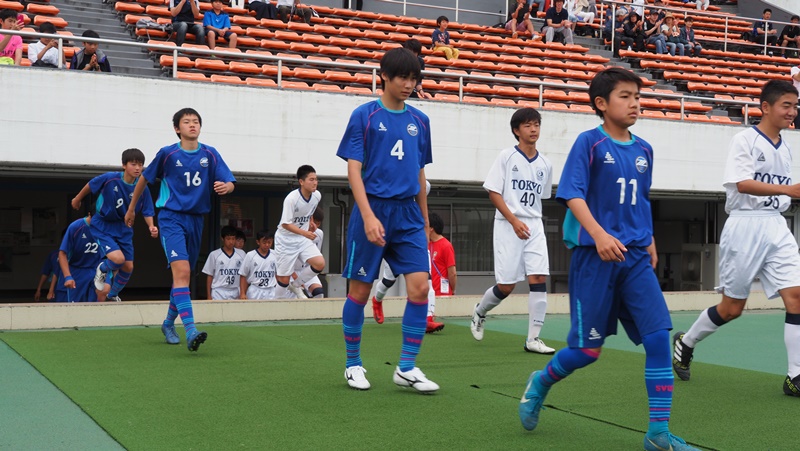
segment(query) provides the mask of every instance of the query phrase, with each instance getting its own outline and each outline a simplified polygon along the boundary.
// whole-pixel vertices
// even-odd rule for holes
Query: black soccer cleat
[[[793,379],[792,380],[788,374],[784,381],[783,388],[784,393],[789,396],[800,397],[800,374]]]
[[[674,371],[682,381],[688,381],[690,378],[690,367],[693,356],[693,351],[694,349],[683,343],[682,339],[686,333],[679,331],[673,335],[673,347],[674,349],[672,362]]]

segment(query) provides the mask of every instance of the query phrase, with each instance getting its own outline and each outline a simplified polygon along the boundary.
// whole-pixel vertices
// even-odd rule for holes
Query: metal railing
[[[745,21],[750,21],[754,23],[761,22],[766,22],[770,28],[776,30],[771,26],[775,24],[784,25],[800,25],[792,23],[773,20],[764,21],[763,18],[754,18],[728,15],[700,10],[694,10],[686,8],[658,7],[651,4],[643,5],[645,9],[651,10],[654,9],[673,12],[682,15],[684,19],[690,15],[695,17],[700,16],[716,18],[725,20],[724,36],[722,39],[723,51],[727,52],[728,44],[734,45],[756,47],[763,47],[763,55],[767,55],[772,49],[792,50],[797,51],[800,49],[789,47],[782,47],[778,45],[768,45],[768,35],[764,35],[764,44],[740,40],[734,41],[730,40],[730,35],[739,32],[731,32],[729,20],[733,19]],[[616,11],[619,5],[629,11],[636,5],[622,1],[616,0],[601,0],[601,3],[609,5],[612,11],[612,21],[616,16]],[[702,41],[719,43],[719,38],[708,37],[697,35],[697,31],[704,31],[696,29],[695,40]],[[604,29],[605,21],[605,14],[599,14],[601,21],[601,29]],[[612,26],[612,47],[616,31]],[[640,20],[645,20],[647,17],[641,17]],[[778,38],[781,34],[774,35]]]
[[[437,10],[450,11],[454,11],[455,14],[454,19],[455,23],[459,21],[459,13],[463,12],[468,13],[498,17],[504,22],[507,15],[508,4],[507,0],[503,8],[507,11],[499,12],[474,10],[462,8],[459,5],[459,0],[455,0],[455,6],[451,7],[440,5],[435,5],[420,3],[410,2],[407,0],[373,0],[377,2],[402,5],[402,15],[407,15],[408,6],[427,8]],[[350,0],[350,9],[355,2],[355,0]]]
[[[17,35],[28,38],[46,38],[58,40],[59,56],[63,55],[64,40],[118,45],[172,55],[172,78],[178,78],[179,67],[178,60],[179,55],[222,55],[235,59],[277,63],[277,88],[283,88],[283,66],[288,63],[306,66],[310,65],[370,72],[372,77],[372,93],[376,94],[379,81],[379,66],[372,64],[360,64],[329,61],[307,60],[300,57],[292,58],[241,52],[231,52],[222,47],[212,50],[179,47],[160,44],[122,41],[100,38],[91,38],[0,29],[0,35],[6,34]],[[422,73],[433,78],[458,79],[458,94],[459,104],[464,102],[465,82],[488,82],[492,84],[511,84],[517,86],[539,88],[538,100],[540,107],[544,107],[544,88],[552,88],[588,91],[588,86],[517,79],[512,81],[479,75],[460,74],[452,75],[446,72],[426,71]],[[718,104],[743,106],[744,110],[744,124],[748,125],[750,116],[749,111],[750,107],[759,107],[758,103],[676,94],[642,92],[641,97],[678,100],[680,104],[681,121],[686,120],[686,101],[712,102]],[[63,67],[59,57],[59,69]],[[39,70],[37,67],[29,70]]]

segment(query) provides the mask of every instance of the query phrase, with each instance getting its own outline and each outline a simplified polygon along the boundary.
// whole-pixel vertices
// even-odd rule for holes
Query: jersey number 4
[[[402,140],[398,140],[391,150],[390,155],[398,158],[398,160],[402,160],[404,156],[403,146],[403,142]]]
[[[625,178],[621,177],[616,181],[620,186],[620,198],[619,203],[624,205],[626,196],[626,183]],[[632,205],[636,205],[637,197],[637,190],[638,188],[636,179],[630,179],[627,184],[632,185],[632,192],[630,204]]]

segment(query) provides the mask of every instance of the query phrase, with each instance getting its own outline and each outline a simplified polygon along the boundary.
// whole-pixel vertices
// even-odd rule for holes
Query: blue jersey
[[[130,200],[137,182],[138,178],[130,185],[124,181],[122,172],[109,172],[96,177],[89,181],[89,186],[93,194],[97,195],[95,215],[107,222],[122,222],[130,204]],[[154,207],[149,190],[146,186],[144,191],[138,202],[135,213],[141,213],[146,217],[154,217]]]
[[[160,149],[153,161],[145,170],[143,175],[147,181],[153,183],[157,178],[162,180],[159,196],[156,203],[156,207],[181,213],[190,214],[207,214],[211,208],[211,197],[214,192],[213,187],[214,183],[218,181],[224,183],[236,181],[232,173],[215,148],[200,143],[198,149],[194,151],[188,151],[181,149],[180,144],[176,143]]]
[[[336,155],[345,160],[353,159],[362,163],[362,176],[367,194],[378,198],[406,199],[417,195],[420,189],[419,171],[432,161],[430,126],[428,117],[417,109],[408,105],[401,111],[394,111],[385,108],[379,99],[360,106],[353,111]]]
[[[58,250],[55,250],[49,253],[45,261],[41,270],[41,275],[47,276],[48,278],[51,276],[58,278],[61,272],[60,267],[58,261]]]
[[[567,158],[555,198],[564,205],[570,199],[580,198],[585,200],[593,216],[606,232],[618,239],[625,246],[648,246],[652,243],[653,228],[649,194],[652,178],[653,151],[649,144],[631,133],[632,139],[627,142],[615,141],[600,127],[581,133],[574,144]],[[568,210],[563,229],[564,240],[568,247],[583,246],[595,246],[593,239],[580,225],[572,213]]]
[[[83,268],[95,268],[100,262],[102,254],[99,251],[99,246],[96,242],[90,230],[90,228],[85,218],[81,218],[71,223],[68,227],[63,239],[59,250],[66,253],[68,262],[70,267]]]

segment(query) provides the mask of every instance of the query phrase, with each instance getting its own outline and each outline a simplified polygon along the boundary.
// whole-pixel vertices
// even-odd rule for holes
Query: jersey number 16
[[[188,171],[184,173],[185,178],[186,176],[186,181],[187,187],[192,186],[199,186],[203,183],[199,175],[199,172],[195,172],[194,176],[192,178],[191,174],[192,173]]]

